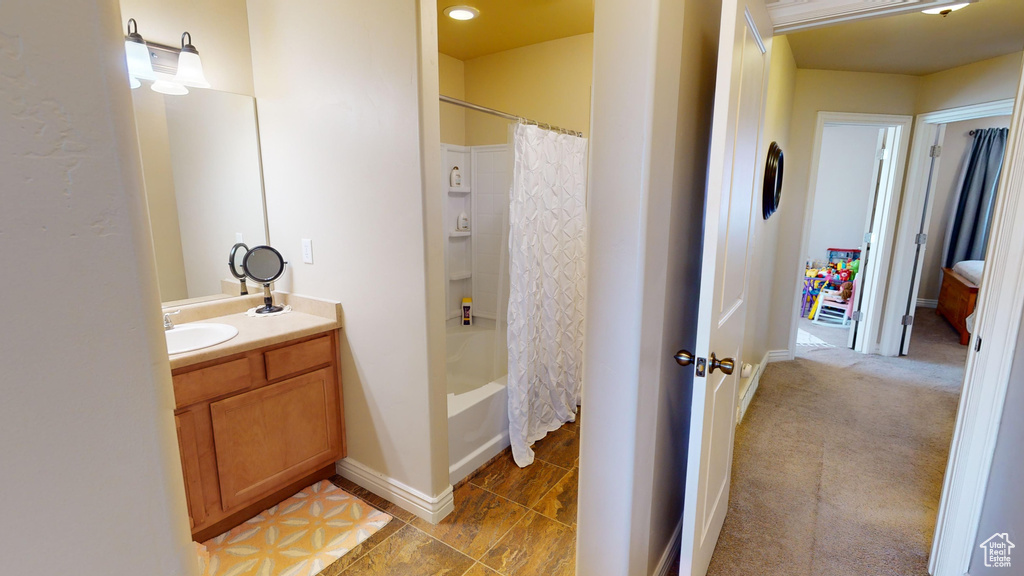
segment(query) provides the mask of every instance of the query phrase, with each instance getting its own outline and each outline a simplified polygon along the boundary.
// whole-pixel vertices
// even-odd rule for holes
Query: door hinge
[[[982,347],[982,338],[979,336],[976,340],[975,351],[979,353]]]
[[[887,159],[889,154],[888,149],[884,148],[880,148],[876,153],[876,160],[883,160]]]
[[[871,232],[869,232],[864,234],[863,242],[866,244],[870,244],[872,241],[872,236],[873,236]]]
[[[941,156],[942,146],[938,145],[932,145],[929,150],[929,157],[936,158]]]
[[[904,315],[901,320],[901,325],[906,326],[911,326],[913,325],[914,317],[911,315]]]
[[[862,320],[862,312],[859,310],[852,312],[851,317],[852,321],[858,322]]]
[[[925,245],[927,241],[927,234],[925,233],[920,233],[922,234],[917,234],[915,238],[915,244],[920,245]]]

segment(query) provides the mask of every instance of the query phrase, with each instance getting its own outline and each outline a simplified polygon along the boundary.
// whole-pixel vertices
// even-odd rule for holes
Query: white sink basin
[[[238,334],[237,328],[226,324],[208,323],[189,323],[176,326],[170,330],[165,331],[168,353],[172,355],[201,349],[219,344],[231,339]]]

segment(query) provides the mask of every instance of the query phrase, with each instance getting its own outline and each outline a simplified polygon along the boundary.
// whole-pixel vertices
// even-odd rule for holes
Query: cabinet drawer
[[[249,359],[241,358],[233,361],[186,373],[173,376],[173,385],[177,409],[187,406],[212,398],[247,388],[250,384],[250,378]]]
[[[266,378],[270,381],[330,363],[333,355],[331,339],[328,335],[319,338],[290,346],[265,352]]]

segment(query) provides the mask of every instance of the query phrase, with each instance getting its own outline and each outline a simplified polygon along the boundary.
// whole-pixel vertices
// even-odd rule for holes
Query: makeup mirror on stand
[[[232,248],[229,255],[229,261],[228,263],[231,274],[240,281],[240,295],[248,295],[246,279],[246,275],[238,256],[240,250],[243,256],[250,250],[245,243],[236,243]]]
[[[283,307],[274,305],[270,285],[283,275],[287,264],[282,255],[275,249],[266,245],[254,247],[246,252],[242,262],[243,271],[248,278],[263,284],[264,290],[264,307],[257,309],[256,314],[266,314],[283,311]]]

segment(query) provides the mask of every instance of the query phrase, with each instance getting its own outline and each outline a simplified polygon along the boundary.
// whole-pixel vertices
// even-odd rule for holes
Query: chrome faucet
[[[174,324],[171,318],[171,315],[176,315],[180,313],[180,309],[172,312],[165,312],[163,315],[163,322],[165,331],[174,329]]]

